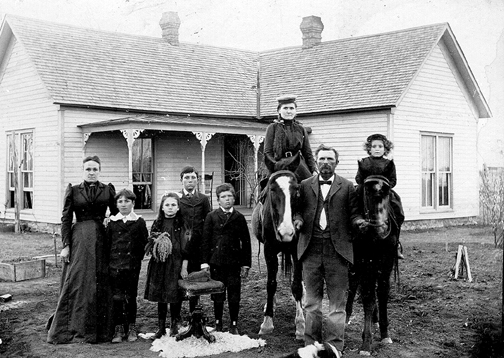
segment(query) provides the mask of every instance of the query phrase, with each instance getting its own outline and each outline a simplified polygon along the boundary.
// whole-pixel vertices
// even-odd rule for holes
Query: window
[[[138,138],[134,141],[132,150],[133,186],[133,190],[137,198],[135,201],[135,209],[152,209],[152,185],[153,171],[152,148],[152,138]]]
[[[452,164],[452,154],[453,138],[449,136],[437,134],[421,134],[421,141],[422,177],[422,208],[438,210],[451,208],[452,204],[452,175],[453,171]]]
[[[33,184],[34,180],[33,175],[33,132],[19,132],[15,133],[11,133],[7,135],[8,151],[8,162],[7,173],[8,181],[7,208],[15,208],[15,188],[17,183],[19,190],[20,196],[18,196],[20,209],[33,209]]]

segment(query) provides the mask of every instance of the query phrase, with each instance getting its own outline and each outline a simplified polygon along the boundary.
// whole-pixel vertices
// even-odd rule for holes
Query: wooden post
[[[458,248],[456,261],[454,269],[454,278],[457,280],[460,272],[460,276],[464,276],[464,268],[465,270],[468,282],[472,282],[472,276],[469,263],[467,247],[463,245],[459,245]]]

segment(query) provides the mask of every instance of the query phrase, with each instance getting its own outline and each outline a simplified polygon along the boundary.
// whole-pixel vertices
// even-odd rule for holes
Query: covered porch
[[[237,207],[245,213],[252,207],[257,196],[258,183],[266,172],[262,160],[262,146],[267,123],[257,120],[161,115],[140,115],[124,117],[80,125],[83,137],[83,156],[95,153],[105,157],[114,164],[113,172],[106,178],[119,189],[126,187],[135,192],[137,199],[134,210],[148,220],[153,219],[157,214],[160,196],[167,191],[181,191],[179,172],[184,165],[193,165],[200,173],[199,191],[209,196],[213,208],[218,207],[214,192],[216,186],[224,182],[229,182],[234,186],[237,193]]]

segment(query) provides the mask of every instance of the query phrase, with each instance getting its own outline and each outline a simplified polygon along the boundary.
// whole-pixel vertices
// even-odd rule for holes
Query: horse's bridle
[[[376,220],[372,220],[370,217],[369,210],[368,206],[367,193],[366,187],[363,188],[364,202],[364,210],[366,219],[365,219],[368,225],[369,226],[377,228],[382,227],[386,225],[388,230],[383,234],[378,235],[383,238],[388,237],[391,231],[391,227],[390,220],[387,219],[381,223]],[[369,182],[379,182],[381,181],[390,188],[390,184],[389,180],[385,177],[380,175],[371,175],[365,179],[363,185]]]
[[[280,242],[284,242],[278,231],[276,227],[276,224],[274,218],[274,213],[272,201],[270,195],[268,195],[268,200],[267,198],[268,203],[269,213],[271,217],[271,222],[273,223],[276,240]],[[292,172],[286,170],[282,170],[276,172],[272,174],[268,181],[267,188],[268,192],[270,192],[270,184],[279,177],[286,174],[292,178],[297,181],[296,177],[295,176]]]

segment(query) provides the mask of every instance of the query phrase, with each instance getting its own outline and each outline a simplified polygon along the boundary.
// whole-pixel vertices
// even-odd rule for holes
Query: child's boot
[[[230,333],[234,335],[239,335],[239,332],[237,328],[237,323],[239,311],[239,302],[229,302],[229,310],[231,323],[229,329],[229,333]]]
[[[223,331],[223,327],[222,320],[224,303],[222,302],[214,302],[214,306],[215,324],[216,324],[215,331],[217,332],[221,332]]]
[[[167,303],[158,302],[158,330],[155,334],[154,339],[158,339],[165,335],[166,333],[166,318],[168,307]]]
[[[170,323],[169,336],[171,337],[175,336],[179,333],[178,328],[178,319],[175,318],[171,318]]]
[[[229,333],[233,335],[240,335],[238,330],[237,327],[237,321],[232,321],[229,328]]]
[[[124,329],[123,325],[116,325],[115,327],[115,331],[114,335],[112,339],[112,343],[121,343],[125,335],[124,333]]]
[[[129,342],[133,342],[137,340],[138,339],[137,334],[137,329],[135,324],[130,324],[129,326],[129,330],[127,340]]]

